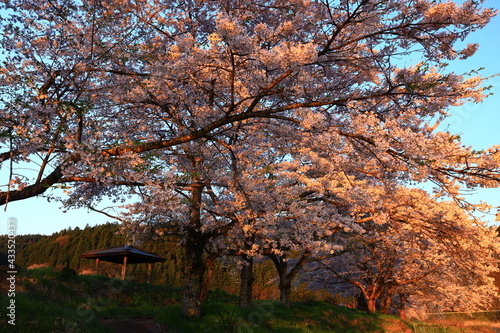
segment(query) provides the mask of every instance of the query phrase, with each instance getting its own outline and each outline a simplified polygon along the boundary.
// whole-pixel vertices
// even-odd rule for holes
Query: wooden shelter
[[[81,254],[82,258],[96,259],[96,268],[99,268],[99,261],[104,261],[122,264],[121,279],[125,279],[127,264],[148,263],[148,282],[150,281],[151,273],[152,263],[157,262],[165,262],[167,258],[163,258],[153,253],[128,245],[119,246],[108,248],[89,251]]]

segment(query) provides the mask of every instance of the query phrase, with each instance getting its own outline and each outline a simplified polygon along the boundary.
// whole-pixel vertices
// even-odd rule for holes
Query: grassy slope
[[[61,273],[56,273],[49,269],[29,270],[17,276],[16,311],[16,327],[24,332],[112,332],[100,323],[101,318],[109,318],[124,319],[134,317],[153,317],[156,322],[172,332],[246,332],[250,333],[269,332],[297,333],[306,332],[398,332],[413,332],[411,326],[394,317],[381,315],[372,315],[359,311],[330,305],[322,302],[296,303],[290,308],[286,308],[274,301],[256,301],[253,310],[243,310],[237,306],[237,297],[221,292],[212,292],[202,308],[203,318],[196,320],[184,318],[180,311],[180,290],[163,286],[140,284],[134,282],[117,280],[95,275],[83,276],[67,276]],[[0,319],[0,331],[10,328],[3,315]],[[7,298],[2,296],[1,305],[3,310],[7,305]],[[5,296],[5,285],[2,286],[1,294]],[[1,275],[2,282],[6,279]]]

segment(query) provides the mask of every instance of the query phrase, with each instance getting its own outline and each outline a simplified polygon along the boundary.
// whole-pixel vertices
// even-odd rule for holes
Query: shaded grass
[[[276,301],[255,301],[252,309],[243,309],[237,306],[236,302],[222,302],[215,300],[209,300],[202,308],[203,316],[198,319],[187,319],[180,312],[180,305],[162,309],[157,317],[157,322],[181,332],[191,333],[206,332],[237,332],[260,333],[266,332],[287,333],[302,333],[315,332],[319,333],[334,332],[345,333],[368,332],[386,332],[384,325],[388,316],[378,315],[373,315],[350,309],[334,306],[321,302],[295,303],[289,308],[285,307]],[[401,324],[402,331],[394,331],[399,333],[410,327],[398,319]]]
[[[10,331],[14,333],[16,328],[18,332],[79,332],[81,327],[85,327],[85,331],[98,333],[103,332],[108,332],[110,331],[98,324],[98,317],[94,316],[82,323],[82,317],[75,311],[75,307],[70,304],[63,304],[52,302],[48,302],[38,297],[34,298],[30,294],[20,293],[15,296],[16,313],[15,328],[2,320],[0,323],[0,331],[6,332]],[[3,297],[1,304],[2,308],[7,305]]]
[[[323,333],[330,332],[353,333],[412,332],[411,326],[394,317],[367,313],[322,302],[296,302],[289,308],[282,306],[278,301],[255,301],[252,309],[243,309],[238,306],[238,297],[219,291],[211,291],[202,306],[202,317],[198,319],[187,318],[181,314],[181,289],[165,286],[151,285],[113,279],[97,275],[68,276],[47,268],[26,271],[19,275],[19,291],[16,295],[16,303],[17,327],[24,332],[112,332],[99,322],[103,319],[125,319],[135,317],[153,317],[156,322],[173,332],[192,333],[214,332],[219,333],[261,333],[265,332],[286,333]],[[0,331],[12,328],[5,320],[0,320]],[[7,301],[4,297],[1,302],[2,307],[7,305]],[[417,331],[423,333],[442,331]]]

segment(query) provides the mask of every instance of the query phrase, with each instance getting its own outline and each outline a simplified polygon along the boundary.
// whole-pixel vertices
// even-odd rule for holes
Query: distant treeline
[[[108,223],[96,226],[72,229],[68,228],[48,236],[44,235],[22,235],[16,236],[16,264],[23,269],[46,266],[61,269],[66,266],[81,274],[101,274],[111,277],[120,277],[121,265],[101,261],[97,271],[94,260],[79,257],[82,253],[92,250],[123,245],[127,243],[126,237],[119,233],[119,224]],[[155,235],[154,238],[146,240],[138,247],[156,254],[167,259],[164,263],[155,263],[152,267],[151,283],[176,287],[182,287],[184,283],[184,255],[180,237],[170,235],[162,236]],[[219,289],[234,294],[238,294],[240,286],[239,270],[234,259],[223,257],[224,259],[216,261],[211,277],[208,284],[209,289]],[[279,299],[279,291],[277,287],[276,271],[272,263],[268,260],[256,262],[254,266],[254,287],[253,294],[255,299]],[[304,300],[313,299],[330,300],[336,303],[350,303],[354,300],[336,295],[332,298],[328,292],[307,290],[304,285],[295,286],[291,297],[295,300]],[[127,266],[127,279],[143,282],[147,280],[147,264],[136,264]],[[0,238],[0,266],[7,266],[7,236],[3,234]],[[495,277],[497,286],[500,287],[500,274],[496,273]],[[492,306],[496,309],[500,307],[498,301]],[[355,301],[350,305],[355,307]]]
[[[98,271],[96,271],[94,260],[79,257],[82,253],[92,250],[117,246],[127,243],[126,237],[120,233],[118,224],[108,223],[91,227],[87,225],[84,229],[76,228],[68,228],[48,236],[42,235],[24,235],[16,236],[16,263],[24,269],[40,266],[48,266],[56,268],[69,267],[81,274],[98,273],[113,277],[119,277],[121,268],[119,264],[100,262]],[[146,240],[138,247],[168,259],[163,263],[153,263],[151,283],[162,284],[179,287],[183,286],[184,262],[184,256],[179,237],[167,235]],[[209,285],[209,289],[220,289],[235,294],[239,291],[239,272],[235,261],[226,258],[224,262],[217,261]],[[275,280],[275,269],[270,261],[256,263],[254,271],[255,286],[254,295],[256,299],[277,299],[279,295]],[[131,279],[141,282],[145,282],[147,278],[147,264],[136,264],[127,266],[127,279]],[[5,265],[7,261],[7,236],[0,236],[2,240],[0,244],[0,264]]]

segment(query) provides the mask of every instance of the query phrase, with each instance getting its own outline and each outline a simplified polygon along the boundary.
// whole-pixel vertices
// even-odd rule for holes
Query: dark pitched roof
[[[101,260],[116,263],[123,263],[123,258],[127,256],[127,263],[142,263],[159,262],[163,262],[167,259],[159,256],[153,253],[128,245],[119,246],[108,248],[89,251],[82,254],[81,255],[82,258],[98,259]]]

